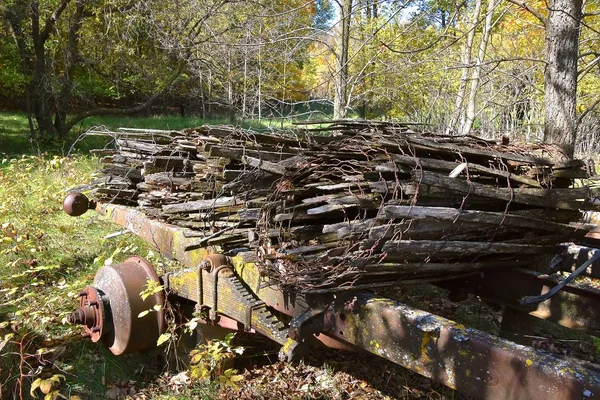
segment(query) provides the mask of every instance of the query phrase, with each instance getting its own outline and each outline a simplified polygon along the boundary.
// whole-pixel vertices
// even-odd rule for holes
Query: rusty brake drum
[[[144,301],[140,295],[147,287],[149,281],[160,284],[159,278],[151,264],[146,260],[140,257],[135,256],[127,259],[122,264],[104,266],[96,273],[93,285],[85,287],[80,294],[80,307],[68,317],[70,322],[83,325],[85,337],[89,337],[95,342],[102,340],[112,353],[117,355],[145,350],[156,346],[156,341],[165,330],[164,309],[165,298],[162,290],[149,296]],[[147,310],[151,312],[141,314]]]

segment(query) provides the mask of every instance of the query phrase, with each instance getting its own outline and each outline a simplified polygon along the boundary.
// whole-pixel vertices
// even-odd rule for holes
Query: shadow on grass
[[[29,398],[32,382],[38,378],[45,380],[58,375],[64,376],[52,387],[68,399],[75,395],[82,399],[95,399],[110,398],[111,391],[124,389],[129,393],[136,393],[149,382],[155,381],[165,369],[163,350],[159,349],[143,353],[115,356],[100,344],[82,339],[65,339],[60,343],[53,343],[51,352],[44,354],[31,350],[40,349],[48,343],[42,338],[29,333],[23,339],[15,337],[4,347],[0,361],[0,398]],[[34,389],[34,393],[41,395],[40,389]]]
[[[93,399],[110,397],[109,391],[116,392],[115,388],[122,393],[125,391],[133,394],[148,382],[153,382],[165,369],[165,363],[164,350],[161,348],[141,353],[130,354],[115,356],[100,343],[93,343],[86,339],[80,339],[69,343],[69,349],[65,356],[65,362],[70,364],[71,368],[64,391],[67,397],[75,395],[85,398]]]

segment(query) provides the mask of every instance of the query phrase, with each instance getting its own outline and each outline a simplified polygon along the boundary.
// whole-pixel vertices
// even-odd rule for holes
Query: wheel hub
[[[161,283],[151,264],[143,258],[135,256],[129,258],[120,264],[102,267],[96,274],[93,285],[85,287],[80,294],[80,307],[68,316],[69,323],[83,325],[83,336],[88,337],[94,342],[102,341],[114,355],[145,350],[156,346],[157,338],[164,332],[166,325],[164,319],[164,294],[162,290],[149,296],[145,300],[141,298],[141,292],[148,287],[149,282]]]

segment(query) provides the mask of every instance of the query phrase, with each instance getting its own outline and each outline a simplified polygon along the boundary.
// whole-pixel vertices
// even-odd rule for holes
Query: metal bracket
[[[213,279],[213,303],[211,308],[209,311],[209,319],[215,322],[217,318],[218,302],[218,287],[219,273],[223,270],[229,269],[232,273],[233,271],[232,267],[228,265],[220,265],[211,272]]]
[[[252,328],[252,314],[254,311],[264,307],[266,309],[266,305],[264,301],[260,300],[255,300],[253,303],[246,307],[246,312],[244,324],[244,330],[249,332]]]
[[[304,341],[299,341],[289,338],[287,340],[281,348],[279,352],[278,357],[280,361],[297,362],[301,359],[307,354],[308,350],[308,343]]]
[[[324,326],[324,313],[329,307],[324,308],[311,308],[295,317],[290,321],[289,325],[288,336],[295,340],[301,341],[314,334],[322,333]]]
[[[195,308],[197,313],[200,314],[202,310],[203,302],[204,304],[203,281],[203,274],[205,269],[204,265],[204,261],[198,265],[197,276],[197,297],[198,301],[196,303]]]

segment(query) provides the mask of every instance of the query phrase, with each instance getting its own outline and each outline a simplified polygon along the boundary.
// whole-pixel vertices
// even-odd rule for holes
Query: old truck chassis
[[[329,347],[369,352],[403,366],[468,395],[490,399],[571,399],[600,397],[600,372],[597,366],[576,359],[561,357],[502,339],[367,291],[349,290],[335,294],[298,294],[265,284],[257,267],[236,257],[227,257],[198,246],[198,238],[183,229],[151,219],[135,209],[117,205],[92,203],[80,195],[72,194],[65,203],[65,212],[76,216],[92,208],[152,244],[164,254],[181,262],[187,269],[168,273],[160,279],[145,260],[134,257],[119,265],[100,269],[94,284],[82,290],[80,307],[70,317],[71,322],[83,325],[84,335],[95,341],[103,341],[115,355],[155,346],[157,336],[165,329],[162,313],[150,313],[142,318],[136,318],[144,310],[164,303],[163,292],[157,293],[142,302],[139,295],[148,281],[161,282],[171,299],[183,298],[193,302],[204,323],[262,334],[281,345],[280,357],[290,360],[298,358],[312,342],[319,341]],[[557,283],[550,278],[530,270],[487,271],[479,275],[441,282],[441,286],[454,291],[477,294],[486,299],[571,328],[582,329],[594,334],[600,333],[600,290],[569,284],[557,295],[537,305],[523,307],[517,300],[526,295],[543,294]]]

